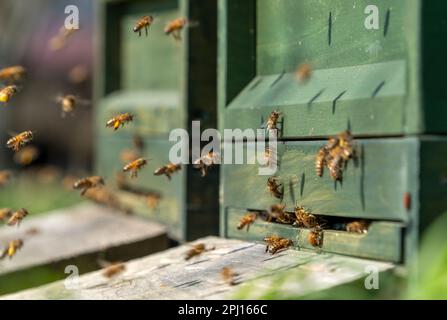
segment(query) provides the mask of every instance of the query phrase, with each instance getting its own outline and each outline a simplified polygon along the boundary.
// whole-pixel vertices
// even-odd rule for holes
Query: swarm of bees
[[[138,20],[135,24],[133,28],[133,31],[141,36],[141,32],[144,27],[146,35],[147,37],[148,35],[148,29],[152,24],[154,21],[154,20],[153,16],[144,16]]]
[[[237,226],[237,229],[240,230],[246,227],[247,232],[249,231],[250,225],[254,223],[257,218],[257,213],[253,212],[249,212],[242,216]]]
[[[267,187],[269,191],[272,196],[278,199],[282,199],[283,197],[283,186],[282,184],[278,182],[278,178],[276,177],[269,177],[267,181]]]
[[[92,176],[84,178],[78,180],[73,184],[73,188],[77,190],[79,189],[83,191],[81,191],[81,196],[83,196],[88,190],[92,188],[96,188],[104,185],[105,184],[104,179],[100,176]]]
[[[194,161],[194,167],[200,170],[201,172],[202,177],[204,177],[207,175],[208,171],[213,165],[221,163],[220,162],[220,157],[218,153],[216,152],[210,151],[210,152]]]
[[[183,18],[178,18],[174,20],[169,22],[166,26],[164,30],[165,34],[167,35],[171,35],[171,33],[175,40],[180,41],[181,39],[181,33],[182,29],[186,26],[187,22],[187,20]]]
[[[23,240],[19,239],[15,240],[11,240],[0,255],[0,260],[6,258],[4,257],[8,257],[11,259],[16,254],[18,250],[22,248],[23,244]]]
[[[25,131],[21,133],[10,138],[7,142],[7,147],[11,149],[16,152],[17,152],[23,147],[27,144],[33,139],[33,135],[32,131]]]
[[[320,177],[323,175],[325,166],[327,167],[331,176],[334,181],[342,181],[343,177],[343,171],[349,160],[356,157],[356,154],[353,142],[353,137],[349,131],[345,131],[334,137],[330,138],[326,145],[319,149],[315,162],[315,166],[316,174]]]
[[[268,252],[272,254],[272,255],[278,252],[285,250],[290,246],[293,245],[293,241],[288,239],[283,238],[275,235],[271,236],[268,236],[263,239],[266,243],[266,248],[265,252]]]
[[[214,250],[214,247],[209,247],[208,249],[204,243],[199,243],[194,245],[193,245],[191,249],[188,250],[185,254],[185,260],[188,260],[196,256],[200,255],[205,252],[209,251]]]
[[[133,115],[129,113],[122,113],[114,117],[107,121],[106,126],[107,127],[113,128],[115,132],[119,127],[123,127],[125,124],[130,122],[133,121],[134,115]]]
[[[181,170],[181,165],[179,164],[174,164],[170,162],[168,164],[155,170],[153,174],[157,176],[164,175],[169,179],[167,180],[171,180],[171,175],[176,172]]]

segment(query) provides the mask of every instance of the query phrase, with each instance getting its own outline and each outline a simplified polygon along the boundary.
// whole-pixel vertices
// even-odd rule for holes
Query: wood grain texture
[[[393,268],[392,264],[384,263],[326,254],[318,254],[302,251],[288,250],[274,256],[265,253],[264,245],[232,240],[209,237],[197,241],[216,248],[188,261],[184,261],[184,253],[190,248],[189,244],[126,263],[126,271],[113,280],[106,280],[99,271],[79,277],[79,288],[72,290],[65,289],[63,281],[41,287],[2,297],[4,299],[170,299],[221,299],[236,297],[242,293],[246,296],[254,298],[261,295],[268,289],[266,285],[273,275],[286,274],[301,280],[293,282],[293,286],[282,287],[279,291],[285,294],[301,295],[366,277],[366,266],[373,266],[382,271]],[[239,285],[229,286],[222,278],[220,273],[223,267],[230,267],[240,275],[235,278]]]
[[[8,288],[13,287],[8,281],[22,277],[24,282],[34,285],[42,285],[48,277],[53,281],[65,277],[65,267],[70,264],[77,264],[81,273],[94,270],[99,268],[97,261],[98,258],[117,260],[126,260],[168,248],[166,230],[162,225],[133,217],[125,216],[120,212],[94,205],[83,204],[72,208],[58,210],[47,215],[33,218],[32,215],[23,221],[20,228],[2,228],[0,235],[0,243],[5,246],[8,241],[19,238],[24,240],[24,246],[13,259],[0,261],[0,291],[4,293]],[[32,280],[27,279],[33,277],[33,271],[36,271]],[[32,229],[36,233],[28,233]]]

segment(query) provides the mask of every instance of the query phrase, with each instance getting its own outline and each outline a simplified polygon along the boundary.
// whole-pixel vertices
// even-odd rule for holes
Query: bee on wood
[[[312,74],[312,69],[310,65],[311,64],[305,63],[300,65],[299,65],[297,69],[296,68],[295,76],[297,80],[301,82],[305,82],[309,80]]]
[[[10,218],[12,216],[13,212],[10,208],[1,208],[0,211],[0,221],[3,222]]]
[[[354,221],[347,224],[346,225],[346,231],[349,232],[356,233],[365,234],[368,232],[369,222],[368,222],[364,220],[360,220],[358,221]]]
[[[19,226],[21,222],[29,213],[26,209],[22,208],[13,213],[9,219],[7,225],[10,226],[15,226],[15,225]]]
[[[105,267],[102,273],[103,276],[110,279],[120,274],[125,271],[126,267],[124,263],[118,262],[114,262],[116,263],[108,263]]]
[[[338,135],[338,145],[340,146],[341,150],[341,154],[342,158],[346,161],[350,159],[355,157],[355,149],[353,145],[353,138],[349,130],[346,130]]]
[[[147,164],[147,160],[143,158],[139,158],[129,163],[123,167],[123,171],[126,172],[130,171],[131,173],[131,178],[136,178],[138,174],[138,170],[139,170],[144,166]]]
[[[2,187],[6,185],[11,179],[12,175],[10,171],[6,170],[1,170],[0,173],[0,187]]]
[[[249,231],[250,225],[254,223],[257,218],[257,213],[253,212],[249,212],[242,216],[237,226],[237,229],[240,230],[246,227],[247,232]]]
[[[275,236],[270,236],[263,239],[267,243],[266,247],[266,251],[270,252],[272,255],[280,251],[286,250],[289,246],[293,245],[293,241],[288,239],[282,238],[278,236],[274,235]]]
[[[28,143],[33,139],[33,135],[32,131],[25,131],[21,133],[10,138],[7,142],[7,147],[12,149],[13,151],[17,152]]]
[[[207,174],[209,169],[215,164],[221,163],[220,162],[220,157],[218,153],[216,152],[210,151],[209,153],[201,157],[195,161],[194,162],[194,167],[201,170],[201,174],[204,178]]]
[[[328,167],[330,175],[334,181],[342,181],[343,179],[343,169],[345,165],[345,161],[343,158],[342,153],[342,149],[338,146],[337,146],[330,151],[330,156],[328,162]]]
[[[206,245],[203,243],[200,243],[193,245],[191,249],[188,250],[185,254],[185,260],[188,260],[203,253],[207,251],[213,250],[215,248],[206,248]]]
[[[285,224],[292,224],[294,220],[292,216],[288,213],[285,212],[285,209],[286,205],[284,204],[275,204],[270,207],[268,220],[269,222],[273,219],[277,222]]]
[[[9,102],[14,95],[18,92],[18,87],[15,85],[10,85],[5,87],[0,90],[0,102],[5,103]]]
[[[278,178],[276,177],[269,177],[267,182],[267,186],[272,196],[278,199],[282,199],[283,197],[283,186],[282,184],[278,182]]]
[[[274,130],[278,130],[277,126],[279,118],[282,114],[282,112],[275,110],[276,111],[272,111],[267,121],[267,130],[269,131]]]
[[[39,155],[39,151],[36,147],[32,146],[26,146],[15,154],[13,160],[14,158],[14,162],[23,166],[26,166],[30,164],[37,159]]]
[[[13,84],[22,81],[26,74],[26,71],[24,67],[20,66],[11,66],[13,67],[8,67],[0,70],[0,81],[2,81],[9,84]]]
[[[315,161],[315,171],[317,175],[317,176],[322,177],[324,169],[324,168],[327,164],[328,149],[326,147],[322,147],[320,148]]]
[[[81,189],[81,196],[83,196],[89,189],[94,188],[105,185],[104,179],[100,176],[89,176],[91,177],[84,178],[77,181],[73,184],[73,188],[76,189]]]
[[[9,257],[10,259],[16,254],[18,250],[22,248],[23,244],[23,240],[19,239],[17,240],[12,240],[9,242],[7,247],[5,248],[0,256],[0,260],[6,257]]]
[[[168,164],[155,170],[153,174],[157,176],[164,175],[169,179],[167,180],[171,180],[171,175],[176,172],[181,170],[181,165],[179,164],[174,164],[170,162]]]
[[[314,215],[308,211],[308,210],[301,206],[297,206],[294,211],[296,220],[294,223],[295,226],[309,228],[314,228],[321,224],[320,223],[319,219]]]
[[[183,18],[177,18],[177,19],[170,21],[166,26],[164,30],[165,34],[168,35],[172,34],[175,40],[180,41],[181,39],[181,30],[186,26],[187,22],[187,20]]]
[[[238,274],[232,269],[229,267],[224,267],[223,269],[222,267],[221,275],[225,283],[232,286],[237,284],[235,280],[235,278]]]
[[[118,115],[107,121],[106,126],[107,127],[113,128],[115,132],[120,126],[122,127],[127,123],[133,121],[134,115],[133,115],[129,113],[122,113]]]
[[[314,247],[321,247],[323,243],[323,231],[320,227],[316,227],[309,232],[308,237],[308,242]]]
[[[153,16],[145,16],[141,18],[134,24],[133,30],[136,34],[137,31],[140,37],[141,36],[141,32],[144,27],[146,35],[147,37],[148,35],[148,28],[150,27],[154,20]]]

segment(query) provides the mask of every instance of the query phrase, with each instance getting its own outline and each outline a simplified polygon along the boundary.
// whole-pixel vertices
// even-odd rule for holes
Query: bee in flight
[[[25,68],[21,66],[11,66],[13,67],[8,67],[0,70],[0,81],[2,81],[9,84],[13,84],[22,81],[25,76],[26,72]]]
[[[165,34],[167,35],[171,35],[171,33],[175,40],[180,41],[181,39],[181,31],[185,26],[187,24],[187,20],[183,18],[177,18],[177,19],[170,21],[166,26],[164,30]]]
[[[295,76],[297,80],[301,82],[305,82],[309,80],[312,74],[312,69],[309,63],[304,63],[300,65],[299,65],[295,72]]]
[[[143,158],[139,158],[129,163],[123,167],[123,171],[126,172],[130,171],[131,173],[131,178],[136,178],[139,170],[144,166],[147,164],[147,160]]]
[[[220,162],[220,158],[218,153],[216,152],[211,151],[205,155],[194,161],[194,167],[201,170],[201,174],[203,178],[207,175],[209,168],[210,168],[215,164],[221,163]]]
[[[141,36],[141,32],[144,27],[146,35],[147,37],[148,35],[148,28],[150,27],[154,20],[153,16],[144,16],[138,20],[134,26],[133,30],[136,34],[137,31],[140,37]]]
[[[18,87],[15,85],[11,85],[5,87],[0,90],[0,102],[6,103],[10,101],[13,96],[18,92]]]
[[[237,229],[240,230],[246,227],[247,232],[249,231],[250,225],[254,223],[257,218],[257,213],[253,212],[249,212],[242,216],[237,226]]]
[[[62,115],[63,119],[67,114],[72,114],[76,108],[80,105],[84,105],[88,104],[88,101],[80,99],[74,95],[68,94],[70,95],[61,96],[57,97],[56,101],[59,103],[62,111]]]
[[[39,151],[36,147],[32,146],[26,146],[14,155],[14,162],[23,166],[26,166],[30,164],[35,160],[36,160],[39,155]]]
[[[17,152],[28,143],[33,139],[33,135],[32,131],[25,131],[21,133],[10,138],[7,142],[7,147],[12,149],[13,151]]]
[[[159,176],[161,175],[165,175],[170,181],[171,179],[171,175],[176,172],[181,170],[181,165],[179,164],[174,164],[170,162],[168,164],[155,170],[154,175]]]
[[[133,117],[135,116],[129,113],[122,113],[118,115],[107,121],[106,126],[106,127],[110,127],[114,129],[115,131],[121,126],[123,126],[127,123],[133,121]]]
[[[9,219],[7,225],[10,226],[15,226],[15,225],[19,226],[21,222],[29,213],[26,209],[22,208],[12,213],[12,214]]]
[[[101,186],[105,185],[104,179],[100,176],[92,176],[78,180],[73,184],[73,188],[76,189],[82,189],[81,194],[82,197],[87,191],[87,190]]]
[[[19,239],[17,240],[11,240],[8,244],[6,248],[4,248],[4,249],[0,256],[0,259],[2,259],[6,257],[12,258],[23,245],[23,240]]]
[[[2,187],[6,185],[11,179],[12,175],[10,171],[6,170],[1,170],[0,173],[0,187]]]
[[[100,267],[104,268],[102,275],[107,278],[112,278],[116,276],[125,271],[126,267],[124,263],[120,262],[109,262],[101,260],[99,260],[98,263]]]
[[[282,184],[278,182],[278,178],[276,177],[269,177],[268,181],[267,182],[267,186],[272,196],[273,196],[278,199],[282,199],[283,197],[283,186]]]
[[[264,241],[267,243],[265,252],[269,251],[272,255],[280,251],[286,250],[289,246],[293,245],[293,241],[288,239],[282,238],[278,236],[274,235],[275,236],[269,236],[264,238]]]
[[[193,245],[191,249],[188,250],[185,254],[185,260],[188,260],[195,256],[197,256],[207,251],[213,250],[215,248],[213,247],[209,248],[208,249],[204,243],[200,243]]]
[[[228,267],[224,267],[223,269],[222,267],[221,275],[225,283],[232,286],[237,284],[235,280],[235,277],[239,276],[238,275],[232,268]]]
[[[1,208],[0,211],[0,221],[3,222],[10,218],[12,216],[13,212],[10,208]]]

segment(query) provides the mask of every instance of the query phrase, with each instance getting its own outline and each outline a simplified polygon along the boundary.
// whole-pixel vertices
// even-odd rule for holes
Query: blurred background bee
[[[293,216],[285,211],[286,205],[284,204],[275,204],[270,207],[270,209],[268,213],[269,214],[268,221],[272,221],[273,220],[278,223],[287,224],[292,224],[295,220]]]
[[[92,188],[96,188],[104,185],[105,184],[104,179],[100,176],[89,176],[91,177],[84,178],[77,181],[73,184],[73,188],[76,189],[81,189],[81,196],[83,196],[87,191],[88,190]]]
[[[153,174],[157,176],[164,175],[169,179],[167,180],[171,180],[171,175],[176,172],[181,170],[181,164],[174,164],[170,162],[168,164],[155,170]]]
[[[108,121],[107,120],[106,127],[109,127],[114,129],[115,132],[120,126],[122,127],[127,123],[133,121],[134,115],[133,115],[129,113],[122,113],[112,118]]]
[[[14,84],[19,83],[23,81],[26,74],[26,71],[24,67],[20,66],[12,66],[0,70],[0,81],[5,83],[6,84]]]
[[[269,177],[267,181],[267,187],[272,196],[278,199],[282,199],[283,197],[283,186],[282,184],[278,182],[278,178],[276,177]]]
[[[221,271],[221,276],[224,282],[232,286],[237,284],[236,279],[235,279],[238,275],[232,268],[228,267],[224,267]]]
[[[15,85],[10,85],[0,89],[0,102],[5,103],[9,102],[12,98],[18,91],[18,87]]]
[[[9,208],[1,208],[0,211],[0,222],[4,222],[9,219],[12,215],[13,214],[13,210]]]
[[[39,156],[39,150],[37,147],[33,146],[26,146],[14,154],[14,162],[22,166],[27,166],[29,165],[36,160]]]
[[[33,140],[33,135],[32,131],[25,131],[21,133],[10,138],[7,142],[7,147],[12,149],[13,151],[17,152],[28,143]]]
[[[62,96],[58,96],[55,101],[60,105],[61,109],[61,117],[64,118],[69,114],[73,115],[74,112],[77,107],[82,106],[86,106],[90,103],[88,100],[84,100],[74,95],[70,94]]]
[[[140,37],[141,36],[141,32],[144,27],[146,35],[147,37],[148,35],[148,29],[153,22],[154,20],[155,19],[151,16],[145,16],[141,18],[135,23],[133,30],[136,34],[137,31]]]
[[[11,180],[12,174],[10,171],[6,170],[1,170],[0,173],[0,187],[2,187],[4,186]]]
[[[112,278],[120,274],[125,271],[126,267],[124,263],[120,262],[110,262],[102,260],[98,260],[98,263],[100,267],[104,269],[102,273],[102,275],[106,278]]]
[[[15,225],[19,226],[21,222],[29,213],[26,209],[22,208],[12,213],[12,214],[8,221],[7,225],[10,226],[15,226]]]
[[[304,63],[300,65],[299,65],[296,70],[295,73],[295,77],[297,81],[301,82],[305,82],[309,80],[312,74],[312,69],[310,64],[308,63]]]
[[[346,231],[349,232],[364,234],[365,234],[368,232],[368,228],[370,224],[368,221],[362,220],[358,220],[360,221],[354,221],[346,224]]]
[[[61,28],[60,26],[58,33],[50,39],[48,44],[51,51],[58,51],[66,47],[68,39],[68,38],[76,32],[76,29],[68,29],[64,27],[66,26],[62,26]]]
[[[184,18],[178,18],[168,22],[168,23],[165,28],[164,31],[166,35],[171,35],[172,33],[173,38],[177,41],[181,41],[181,33],[182,29],[186,26],[187,22],[188,21]]]
[[[11,240],[5,248],[0,256],[0,260],[6,257],[9,257],[10,259],[16,254],[18,250],[22,248],[23,244],[23,240],[19,239],[15,240]]]
[[[242,216],[237,226],[237,229],[240,230],[246,227],[246,231],[248,232],[251,224],[253,224],[257,218],[257,213],[255,212],[249,212]]]
[[[194,245],[193,245],[191,249],[188,250],[185,254],[185,260],[188,260],[192,258],[193,257],[200,255],[205,252],[209,251],[214,250],[214,247],[208,247],[208,249],[204,243],[199,243]]]
[[[130,171],[131,175],[129,176],[132,178],[136,178],[138,174],[138,171],[147,164],[147,160],[143,158],[139,158],[129,163],[123,167],[123,171],[126,172]]]

